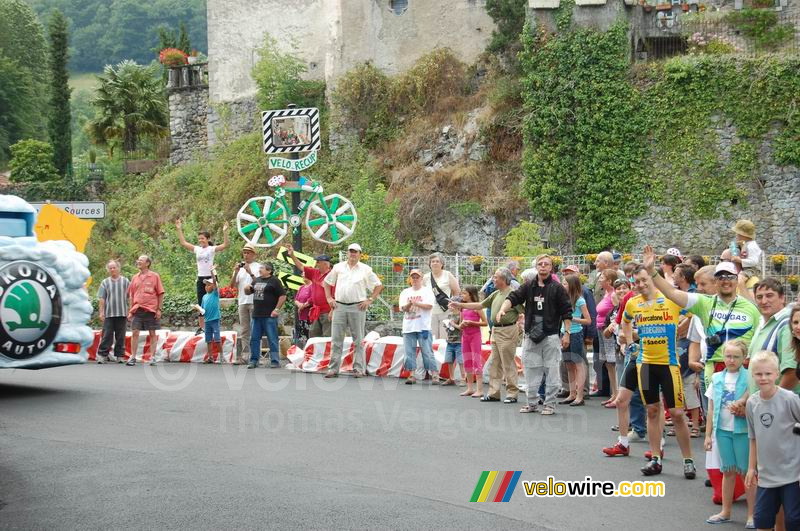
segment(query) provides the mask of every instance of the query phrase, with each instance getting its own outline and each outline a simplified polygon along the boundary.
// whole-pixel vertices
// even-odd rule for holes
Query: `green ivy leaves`
[[[795,111],[800,95],[800,59],[793,57],[684,56],[630,68],[627,26],[618,22],[607,33],[585,28],[570,29],[572,6],[563,3],[556,16],[559,34],[525,27],[520,62],[523,76],[526,117],[524,123],[524,189],[534,212],[546,220],[574,219],[575,252],[589,252],[611,247],[629,248],[636,242],[631,223],[651,204],[669,205],[675,218],[686,222],[718,215],[721,210],[746,199],[750,184],[759,177],[759,147],[771,128],[779,131],[774,141],[774,159],[780,164],[800,164],[800,119]]]

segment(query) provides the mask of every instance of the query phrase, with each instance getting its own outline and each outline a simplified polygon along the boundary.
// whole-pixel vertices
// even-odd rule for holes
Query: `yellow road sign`
[[[300,253],[295,250],[294,255],[304,266],[309,267],[313,267],[316,263],[315,259],[311,256]],[[285,247],[280,247],[277,253],[276,257],[281,260],[291,265],[294,265],[293,259],[289,256],[288,251]]]
[[[276,275],[286,288],[287,289],[296,291],[304,285],[304,281],[303,277],[284,272],[278,272]]]

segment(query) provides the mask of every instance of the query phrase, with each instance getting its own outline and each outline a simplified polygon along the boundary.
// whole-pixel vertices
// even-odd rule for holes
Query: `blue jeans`
[[[646,425],[646,411],[639,391],[638,389],[633,391],[631,400],[629,406],[629,423],[632,429],[641,437],[646,437],[647,432]],[[636,362],[630,360],[630,353],[626,353],[625,358],[625,365]],[[621,379],[624,373],[624,369],[618,373],[618,378]],[[628,434],[620,434],[625,436]]]
[[[253,317],[251,324],[251,333],[250,348],[251,352],[250,363],[258,363],[261,351],[261,338],[266,334],[268,340],[271,360],[274,363],[279,363],[279,340],[277,324],[279,319],[271,317]]]
[[[405,369],[413,372],[416,368],[416,362],[417,344],[421,348],[424,368],[429,371],[438,371],[432,348],[432,334],[430,330],[424,330],[426,331],[403,333],[404,348],[405,356]]]
[[[646,437],[647,430],[646,427],[646,414],[640,391],[636,391],[632,395],[629,407],[629,423],[633,430],[641,437]]]

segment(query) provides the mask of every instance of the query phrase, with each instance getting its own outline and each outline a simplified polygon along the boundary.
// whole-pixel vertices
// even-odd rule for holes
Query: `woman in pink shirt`
[[[596,324],[598,332],[597,336],[599,348],[599,352],[593,353],[594,356],[598,356],[605,364],[608,371],[609,381],[611,385],[611,395],[609,399],[603,402],[603,405],[610,404],[615,400],[617,392],[616,361],[616,346],[614,338],[605,338],[600,332],[604,327],[607,317],[612,311],[614,307],[612,296],[614,292],[614,283],[617,279],[617,273],[611,269],[606,269],[598,275],[597,281],[597,285],[603,289],[604,295],[602,299],[597,303],[596,308],[597,313]],[[599,383],[600,375],[597,375],[598,383],[599,388]]]
[[[298,310],[297,316],[297,320],[295,328],[295,345],[301,348],[304,348],[309,335],[310,315],[313,304],[312,297],[312,281],[308,278],[304,278],[304,284],[297,292],[295,296],[295,304]]]

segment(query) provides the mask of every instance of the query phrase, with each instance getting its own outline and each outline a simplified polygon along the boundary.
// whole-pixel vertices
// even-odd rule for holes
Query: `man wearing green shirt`
[[[795,353],[791,346],[791,328],[788,322],[792,307],[785,305],[785,295],[783,286],[777,279],[768,277],[757,283],[754,287],[755,300],[763,320],[754,333],[749,349],[748,355],[751,359],[754,354],[762,350],[768,350],[773,352],[778,356],[780,377],[777,384],[782,387],[800,394],[800,388],[795,370],[796,366]],[[750,381],[752,394],[758,389],[754,381]]]
[[[482,400],[487,402],[500,400],[502,380],[505,376],[506,386],[506,397],[503,403],[516,403],[519,390],[517,386],[517,370],[515,359],[520,336],[520,329],[517,318],[525,313],[522,305],[515,306],[505,312],[501,317],[497,317],[508,294],[513,291],[511,284],[513,276],[508,268],[503,267],[494,272],[493,279],[496,290],[482,301],[477,303],[466,303],[454,302],[450,304],[455,307],[477,310],[484,308],[491,308],[491,315],[494,322],[491,334],[491,341],[492,351],[489,361],[490,365],[489,374],[489,389],[487,394]]]
[[[717,289],[717,295],[708,295],[697,293],[689,293],[678,290],[656,273],[652,278],[657,289],[668,298],[700,319],[706,333],[707,356],[705,370],[706,386],[710,385],[711,376],[725,367],[721,345],[732,339],[741,339],[749,344],[761,318],[758,308],[747,298],[738,294],[738,278],[735,266],[732,262],[721,262],[715,267],[714,278]],[[646,246],[644,263],[654,263],[655,256],[651,247]]]

